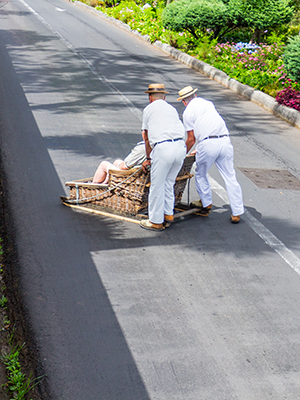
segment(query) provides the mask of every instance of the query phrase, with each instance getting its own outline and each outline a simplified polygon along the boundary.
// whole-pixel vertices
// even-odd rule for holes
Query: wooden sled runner
[[[69,197],[61,196],[60,198],[63,204],[67,206],[94,213],[134,222],[138,222],[142,219],[147,217],[148,198],[150,183],[150,172],[145,173],[140,168],[123,171],[115,170],[109,170],[109,180],[107,185],[92,183],[92,178],[88,178],[67,182],[64,184],[69,187],[70,192]],[[181,204],[182,196],[188,180],[193,176],[190,172],[195,159],[194,155],[188,155],[185,159],[184,163],[177,177],[174,188],[175,196],[175,208],[177,211],[173,218],[179,218],[197,212],[198,209],[192,209],[187,205]]]

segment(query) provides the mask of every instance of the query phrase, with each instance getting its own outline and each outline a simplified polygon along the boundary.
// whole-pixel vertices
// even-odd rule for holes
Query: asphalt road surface
[[[299,209],[300,131],[225,88],[174,60],[135,36],[109,23],[71,2],[63,0],[0,0],[0,82],[1,154],[7,176],[9,199],[13,212],[24,300],[49,385],[49,399],[58,400],[279,400],[300,398],[300,217]],[[144,91],[152,82],[163,82],[170,92],[167,99],[182,113],[183,105],[176,102],[177,91],[187,84],[198,88],[199,95],[213,101],[229,127],[234,147],[237,176],[243,190],[246,212],[238,226],[229,223],[230,211],[223,182],[215,168],[210,169],[214,191],[212,214],[207,218],[193,216],[175,224],[163,232],[145,231],[136,224],[76,211],[61,204],[58,198],[66,193],[64,181],[92,176],[100,160],[124,157],[141,137],[141,114],[149,99]],[[198,199],[192,180],[190,200]],[[286,187],[287,178],[279,179],[287,171],[293,175]],[[270,170],[280,171],[276,180]]]

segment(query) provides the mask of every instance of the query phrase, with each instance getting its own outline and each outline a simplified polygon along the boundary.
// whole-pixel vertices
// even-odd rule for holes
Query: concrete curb
[[[152,45],[158,48],[166,53],[170,56],[187,65],[197,71],[205,75],[226,87],[236,93],[244,97],[284,120],[290,124],[300,129],[300,112],[296,110],[283,105],[278,104],[274,98],[260,91],[256,90],[249,86],[241,83],[234,79],[232,79],[225,73],[211,66],[210,65],[176,49],[169,45],[156,40]],[[73,3],[86,9],[90,12],[137,36],[148,43],[151,44],[149,37],[131,29],[128,25],[93,8],[79,1]]]
[[[274,98],[260,91],[256,90],[249,86],[230,78],[228,75],[204,62],[196,59],[166,44],[156,41],[153,45],[159,48],[174,58],[207,76],[233,91],[252,101],[268,111],[281,118],[292,125],[300,129],[300,112],[294,109],[278,104]]]

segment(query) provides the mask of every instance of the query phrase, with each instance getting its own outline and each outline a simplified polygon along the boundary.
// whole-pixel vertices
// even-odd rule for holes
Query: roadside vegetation
[[[19,291],[19,280],[17,270],[17,259],[13,236],[13,229],[12,218],[6,200],[7,196],[2,176],[1,159],[0,162],[0,400],[38,400],[45,399],[46,388],[43,375],[39,364],[35,346],[30,332],[21,297]],[[43,379],[43,388],[40,384]]]
[[[33,392],[32,391],[42,378],[32,378],[32,372],[28,373],[28,368],[24,367],[22,361],[26,343],[20,344],[15,333],[15,329],[9,320],[7,306],[8,308],[8,300],[5,294],[6,289],[3,277],[3,241],[0,237],[0,322],[0,344],[1,348],[0,363],[1,364],[0,369],[1,381],[0,396],[1,400],[33,400]]]
[[[281,104],[300,110],[300,0],[158,0],[80,0],[108,15],[129,24],[130,28],[148,36],[151,42],[158,40],[174,47],[225,72],[230,77],[272,96]]]

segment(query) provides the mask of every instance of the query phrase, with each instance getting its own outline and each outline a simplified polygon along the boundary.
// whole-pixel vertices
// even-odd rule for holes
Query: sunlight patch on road
[[[300,259],[289,249],[273,234],[246,209],[245,212],[242,217],[242,218],[251,229],[270,247],[277,252],[284,261],[300,276]],[[229,202],[226,190],[220,185],[210,176],[209,179],[212,189],[224,202],[229,203]]]

